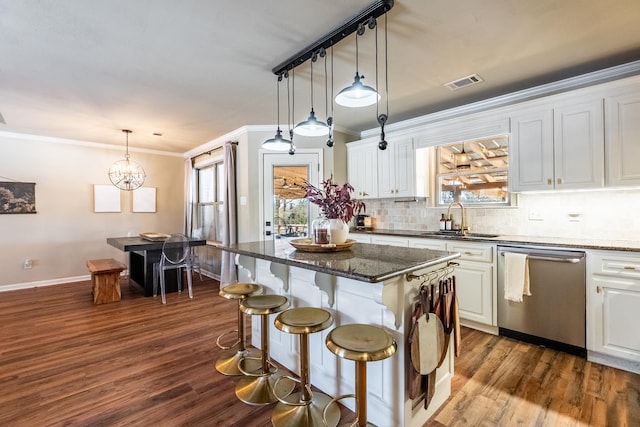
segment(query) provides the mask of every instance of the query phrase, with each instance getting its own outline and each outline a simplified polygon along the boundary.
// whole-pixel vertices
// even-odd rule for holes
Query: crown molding
[[[640,60],[596,71],[503,95],[445,110],[386,125],[384,130],[388,133],[405,130],[437,122],[448,119],[508,106],[574,90],[635,76],[640,74]],[[361,132],[359,137],[364,138],[372,137],[379,133],[379,126]]]

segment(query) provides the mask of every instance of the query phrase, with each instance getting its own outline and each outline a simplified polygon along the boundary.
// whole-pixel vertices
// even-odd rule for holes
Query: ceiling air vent
[[[477,74],[473,74],[468,76],[467,76],[451,82],[445,84],[444,86],[448,87],[449,89],[453,91],[482,82],[484,80]]]

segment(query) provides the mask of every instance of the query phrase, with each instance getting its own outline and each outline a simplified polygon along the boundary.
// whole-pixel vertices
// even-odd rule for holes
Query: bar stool
[[[323,426],[323,411],[332,398],[320,392],[312,393],[309,378],[309,355],[308,334],[321,331],[332,325],[333,319],[332,314],[323,309],[306,307],[307,308],[296,308],[285,311],[278,315],[275,320],[275,327],[282,331],[299,335],[300,349],[299,353],[300,365],[300,380],[285,375],[275,383],[286,377],[300,384],[301,391],[291,394],[288,400],[276,393],[276,397],[280,403],[276,405],[272,414],[271,421],[274,427],[296,426],[305,427]],[[326,418],[335,422],[333,426],[337,425],[340,415],[339,407],[335,406],[333,410],[327,412]]]
[[[334,403],[346,398],[355,397],[357,424],[352,424],[361,427],[374,425],[367,422],[367,389],[366,362],[377,361],[390,357],[396,352],[397,346],[395,341],[383,328],[371,325],[361,324],[350,324],[337,327],[330,332],[326,339],[326,345],[328,349],[339,357],[356,361],[355,394],[345,395],[334,398],[325,409],[324,419],[328,421],[330,408],[335,407]]]
[[[245,316],[240,309],[240,305],[243,300],[249,296],[261,294],[263,290],[262,286],[251,283],[233,283],[220,289],[219,294],[222,298],[238,300],[238,329],[226,332],[220,335],[216,341],[216,345],[223,350],[229,350],[237,346],[237,351],[226,352],[218,358],[215,364],[216,370],[222,374],[227,375],[242,375],[242,373],[238,368],[238,364],[240,360],[247,356],[259,357],[260,353],[257,349],[246,349],[246,337]],[[221,339],[231,333],[237,333],[237,339],[231,346],[225,346],[220,343]]]
[[[240,308],[244,314],[261,315],[261,340],[262,346],[261,359],[261,369],[248,371],[245,365],[247,361],[258,359],[253,357],[246,357],[241,360],[238,365],[239,370],[246,376],[237,383],[235,392],[238,399],[248,404],[259,406],[277,402],[274,392],[287,396],[293,389],[295,385],[290,381],[283,383],[275,384],[280,375],[277,371],[277,367],[271,362],[269,354],[269,332],[268,316],[285,310],[289,305],[287,297],[276,295],[258,295],[249,297],[241,301]]]

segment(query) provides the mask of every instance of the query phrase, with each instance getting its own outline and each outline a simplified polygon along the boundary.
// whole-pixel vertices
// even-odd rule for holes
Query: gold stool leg
[[[247,376],[239,381],[236,387],[236,395],[238,399],[250,405],[260,406],[269,404],[277,401],[274,392],[281,396],[286,396],[294,389],[294,383],[288,380],[284,381],[278,381],[277,387],[274,391],[275,382],[281,375],[276,373],[276,369],[271,362],[269,354],[268,326],[268,315],[261,315],[261,332],[262,350],[261,358],[262,372],[259,374]]]
[[[367,422],[367,386],[366,363],[365,361],[356,361],[356,395],[355,399],[357,419],[357,427],[373,426],[374,425]]]
[[[328,403],[332,400],[328,395],[318,392],[312,393],[309,378],[309,357],[308,334],[300,334],[300,383],[301,391],[292,394],[286,400],[290,403],[283,403],[282,401],[276,405],[272,414],[271,421],[274,427],[326,427],[323,421],[323,412]],[[340,410],[338,405],[333,405],[327,412],[326,417],[328,426],[336,427],[340,417]]]
[[[238,345],[237,351],[228,351],[224,353],[216,360],[215,367],[218,372],[225,375],[234,376],[243,375],[243,373],[239,370],[238,365],[240,361],[245,358],[256,358],[260,357],[260,351],[256,349],[246,349],[246,336],[245,315],[240,309],[240,304],[242,300],[238,298],[238,322],[238,334],[237,343],[233,345]],[[252,372],[258,369],[260,367],[255,363],[247,363],[246,369]]]

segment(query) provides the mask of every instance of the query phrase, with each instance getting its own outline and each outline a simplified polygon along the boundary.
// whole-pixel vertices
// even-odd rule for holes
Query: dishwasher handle
[[[527,258],[531,260],[537,260],[557,262],[562,262],[575,264],[582,261],[582,257],[576,258],[578,257],[555,257],[536,255],[528,255]],[[500,252],[500,255],[503,256],[505,252]]]

